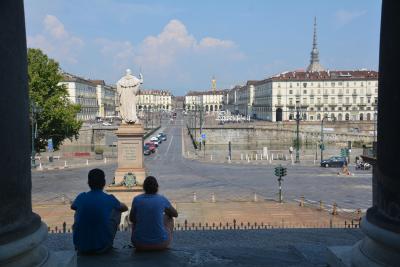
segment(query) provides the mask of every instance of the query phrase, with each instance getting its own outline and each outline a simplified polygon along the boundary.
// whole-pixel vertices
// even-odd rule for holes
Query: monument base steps
[[[77,266],[77,257],[75,251],[59,251],[57,252],[49,251],[47,247],[43,246],[42,243],[47,237],[47,226],[43,222],[39,229],[27,236],[9,243],[0,246],[0,265],[4,267],[29,267],[33,266],[48,267],[73,267]]]
[[[385,230],[371,223],[364,217],[361,223],[361,227],[366,236],[364,239],[359,241],[353,246],[336,246],[327,248],[329,252],[328,261],[330,267],[362,267],[369,266],[367,267],[399,266],[400,260],[400,234]]]

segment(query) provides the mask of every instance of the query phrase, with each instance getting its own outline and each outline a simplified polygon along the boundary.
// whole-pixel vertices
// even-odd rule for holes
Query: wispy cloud
[[[362,16],[366,14],[368,12],[365,10],[358,10],[354,11],[342,10],[338,10],[334,15],[335,23],[337,27],[341,27],[346,25],[357,19]]]
[[[82,39],[69,33],[65,28],[63,23],[55,16],[51,15],[46,15],[43,21],[43,28],[42,33],[32,36],[28,36],[27,39],[28,47],[40,48],[44,50],[44,52],[57,59],[58,60],[64,60],[70,63],[78,63],[78,51],[85,45]]]

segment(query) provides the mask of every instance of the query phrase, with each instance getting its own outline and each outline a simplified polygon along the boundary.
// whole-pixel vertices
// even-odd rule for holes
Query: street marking
[[[169,144],[167,148],[167,150],[165,154],[166,156],[168,154],[170,147],[172,143],[172,141],[174,136],[172,136],[172,137]]]

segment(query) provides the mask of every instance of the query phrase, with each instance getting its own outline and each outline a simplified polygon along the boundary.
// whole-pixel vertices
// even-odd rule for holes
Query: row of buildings
[[[86,79],[67,73],[63,73],[62,81],[58,84],[65,86],[69,95],[69,99],[72,103],[79,104],[81,108],[79,113],[77,115],[77,120],[87,121],[94,120],[97,118],[110,118],[118,116],[119,100],[118,94],[115,86],[106,84],[104,80],[94,80]],[[137,110],[141,111],[169,111],[173,110],[174,100],[173,96],[168,90],[140,90],[137,96]]]
[[[330,71],[323,68],[319,61],[319,52],[317,46],[316,21],[314,21],[314,32],[310,63],[306,70],[289,71],[261,80],[249,80],[246,84],[236,86],[229,90],[225,90],[209,92],[189,92],[185,99],[186,105],[189,110],[193,108],[192,102],[208,107],[203,99],[210,94],[220,95],[216,101],[219,110],[229,111],[234,114],[239,114],[257,119],[271,121],[286,121],[295,120],[298,111],[302,119],[313,121],[328,118],[334,120],[376,120],[377,112],[378,88],[378,72],[364,69],[358,70],[342,70]]]

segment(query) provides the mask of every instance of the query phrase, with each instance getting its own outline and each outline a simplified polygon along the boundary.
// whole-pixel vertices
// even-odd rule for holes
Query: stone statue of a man
[[[131,69],[126,69],[126,75],[120,79],[117,83],[117,90],[119,97],[120,106],[119,107],[121,117],[124,123],[129,124],[135,124],[138,120],[136,112],[136,95],[139,89],[139,85],[143,83],[143,78],[142,74],[139,74],[139,79],[131,74]]]

